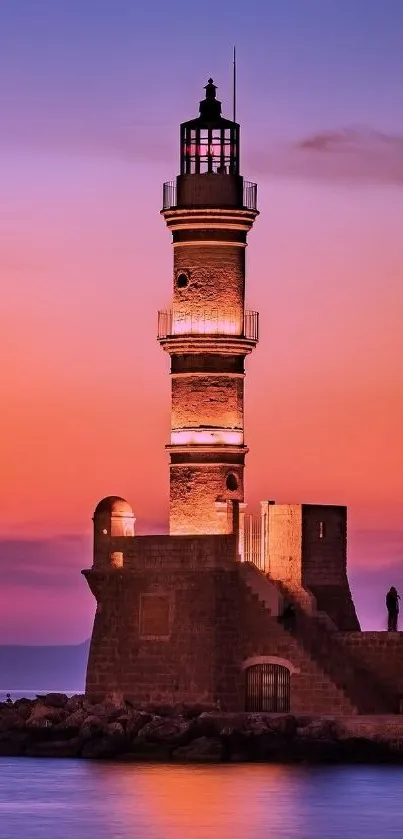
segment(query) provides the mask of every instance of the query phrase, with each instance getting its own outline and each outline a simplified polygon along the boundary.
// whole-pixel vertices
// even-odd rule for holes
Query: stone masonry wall
[[[239,318],[243,313],[245,285],[245,248],[237,245],[209,244],[201,242],[197,242],[174,247],[174,291],[173,304],[176,312],[187,314],[191,312],[193,317],[201,316],[208,311],[217,310],[229,313],[233,312],[235,317]],[[189,278],[189,285],[183,289],[178,288],[176,284],[176,277],[181,272],[185,272]]]
[[[338,634],[338,638],[346,647],[353,658],[359,663],[363,664],[368,670],[374,674],[374,678],[394,693],[403,697],[403,632],[347,632]]]
[[[328,614],[340,630],[353,631],[360,629],[347,577],[347,510],[345,506],[323,505],[302,505],[302,584],[315,595],[318,608]]]
[[[266,541],[267,547],[266,571],[272,579],[281,581],[291,588],[299,588],[301,584],[301,509],[301,505],[267,504],[267,537]]]
[[[346,543],[347,531],[347,511],[345,506],[317,505],[302,505],[302,553],[303,557],[302,582],[308,588],[312,586],[339,585],[344,583],[346,577],[347,549]]]
[[[216,502],[229,498],[243,502],[243,465],[237,464],[233,466],[229,464],[219,463],[187,464],[171,464],[170,471],[170,531],[172,535],[185,534],[222,533],[229,532],[230,525],[226,518],[222,518],[217,509]],[[226,487],[226,478],[229,473],[235,474],[238,484],[238,489],[229,493]]]
[[[243,388],[244,382],[242,376],[233,376],[228,373],[221,375],[182,375],[178,377],[172,376],[172,405],[171,424],[173,429],[202,426],[212,426],[222,428],[243,428]]]
[[[231,557],[235,544],[233,536],[194,539],[165,537],[136,537],[132,540],[116,539],[112,548],[124,548],[124,568],[106,571],[94,569],[84,572],[97,603],[87,676],[87,692],[90,697],[102,698],[111,693],[121,693],[137,702],[213,702],[219,699],[224,710],[243,710],[245,701],[245,675],[241,664],[252,656],[280,656],[301,671],[291,676],[291,711],[313,713],[354,713],[355,709],[344,695],[319,668],[296,639],[283,629],[245,584],[238,565]]]

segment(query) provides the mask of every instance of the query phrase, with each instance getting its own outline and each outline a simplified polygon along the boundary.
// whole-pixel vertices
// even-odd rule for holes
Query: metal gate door
[[[257,712],[288,712],[290,708],[290,671],[284,666],[271,663],[267,664],[255,664],[246,670],[246,702],[245,700],[246,711]]]

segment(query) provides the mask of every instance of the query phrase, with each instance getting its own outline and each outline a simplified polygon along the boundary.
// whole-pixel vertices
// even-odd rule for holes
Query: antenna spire
[[[236,48],[234,44],[233,51],[233,121],[236,122]]]

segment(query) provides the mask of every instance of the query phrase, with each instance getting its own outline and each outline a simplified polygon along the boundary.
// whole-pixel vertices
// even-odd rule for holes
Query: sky
[[[247,306],[260,312],[260,344],[246,366],[247,501],[253,511],[260,500],[347,504],[349,509],[349,572],[363,628],[384,628],[384,592],[392,583],[403,590],[403,380],[400,368],[403,350],[403,3],[399,0],[226,0],[199,4],[160,0],[0,0],[0,339],[2,394],[0,429],[0,643],[78,643],[90,635],[95,605],[79,570],[92,565],[92,513],[99,499],[110,494],[124,495],[134,507],[138,534],[167,531],[168,505],[169,361],[156,342],[157,310],[169,307],[172,281],[171,239],[161,218],[162,183],[179,173],[179,122],[195,117],[207,78],[214,77],[225,115],[231,118],[232,48],[237,46],[238,117],[242,127],[242,174],[257,183],[260,215],[250,236],[247,254]]]

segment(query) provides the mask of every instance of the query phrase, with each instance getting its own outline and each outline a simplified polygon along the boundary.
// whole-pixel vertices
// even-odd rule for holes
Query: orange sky
[[[195,115],[205,78],[216,73],[225,114],[230,97],[227,61],[219,47],[227,12],[207,48],[203,21],[198,36],[205,52],[200,68],[194,66],[192,47],[185,39],[166,73],[148,50],[156,31],[151,17],[138,32],[138,53],[132,47],[123,19],[85,16],[80,30],[78,6],[65,22],[32,20],[36,35],[25,45],[26,32],[10,10],[8,49],[4,55],[13,85],[3,89],[8,112],[0,142],[0,356],[2,360],[2,409],[0,413],[0,638],[80,640],[90,631],[93,604],[78,570],[91,564],[91,515],[100,497],[121,494],[133,504],[140,533],[167,528],[169,401],[168,359],[156,342],[157,310],[169,306],[172,277],[171,240],[159,215],[163,181],[175,176],[178,166],[178,124]],[[245,440],[249,446],[245,491],[253,510],[260,499],[349,505],[350,568],[365,575],[393,567],[394,583],[403,587],[403,380],[401,369],[403,354],[403,130],[401,122],[401,87],[393,83],[403,50],[373,6],[364,29],[344,1],[310,23],[300,14],[298,30],[283,8],[270,23],[274,50],[254,49],[262,36],[250,20],[247,36],[239,25],[240,56],[244,55],[239,92],[243,174],[258,183],[260,216],[250,236],[247,254],[247,306],[260,312],[260,345],[247,363]],[[383,587],[391,576],[374,577],[383,610]],[[78,604],[74,628],[68,618],[69,604]],[[193,70],[183,75],[184,54]],[[383,62],[374,64],[374,43]],[[29,614],[20,633],[22,608]],[[51,557],[45,569],[37,557]],[[347,124],[371,127],[345,130]],[[344,38],[344,25],[354,38]]]

